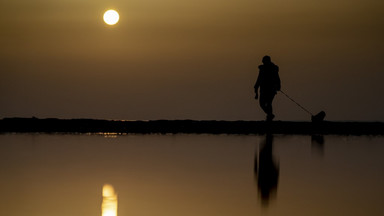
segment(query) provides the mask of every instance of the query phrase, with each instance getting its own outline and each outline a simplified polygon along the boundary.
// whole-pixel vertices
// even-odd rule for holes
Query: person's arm
[[[260,73],[261,75],[260,71],[256,82],[254,86],[254,91],[256,95],[255,96],[256,101],[258,98],[258,90],[260,86],[260,78],[261,80],[260,75],[261,77]],[[260,66],[259,67],[260,69]]]
[[[280,67],[276,66],[276,90],[279,91],[281,90],[281,81],[279,75],[278,71],[279,73],[279,68]]]

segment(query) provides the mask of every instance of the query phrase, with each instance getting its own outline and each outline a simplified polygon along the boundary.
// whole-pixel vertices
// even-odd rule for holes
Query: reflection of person
[[[261,144],[259,154],[259,160],[257,163],[257,153],[255,159],[255,164],[254,168],[255,176],[257,176],[257,183],[259,194],[261,197],[261,203],[265,206],[267,206],[270,200],[271,196],[275,194],[277,189],[278,183],[279,173],[279,169],[278,165],[274,161],[272,153],[273,149],[273,135],[267,134],[265,140]]]
[[[259,74],[256,83],[254,87],[256,95],[254,99],[259,99],[260,106],[267,115],[267,121],[272,121],[274,117],[272,107],[272,102],[276,93],[280,90],[281,86],[278,71],[279,73],[279,67],[271,62],[270,56],[264,56],[262,60],[263,64],[259,66]],[[258,92],[260,86],[260,99]]]

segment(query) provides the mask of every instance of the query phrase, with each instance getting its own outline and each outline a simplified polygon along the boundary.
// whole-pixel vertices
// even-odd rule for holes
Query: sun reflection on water
[[[104,184],[103,186],[102,197],[103,195],[102,208],[102,216],[117,216],[117,195],[112,185],[108,184]]]

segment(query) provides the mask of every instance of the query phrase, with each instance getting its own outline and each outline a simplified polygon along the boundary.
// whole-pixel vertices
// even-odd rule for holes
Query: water
[[[83,135],[7,134],[2,134],[0,138],[0,215],[21,216],[102,216],[102,208],[109,206],[117,207],[117,216],[186,216],[289,215],[302,216],[329,215],[384,215],[384,137],[357,137],[335,136],[316,137],[306,136],[286,136],[276,135],[272,137],[260,136],[206,135],[130,135],[118,136],[113,134]],[[113,211],[103,213],[104,216],[114,216]],[[117,199],[117,203],[107,203]]]

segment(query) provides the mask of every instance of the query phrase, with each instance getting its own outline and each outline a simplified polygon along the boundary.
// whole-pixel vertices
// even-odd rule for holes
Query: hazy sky
[[[318,1],[294,0],[106,0],[0,0],[2,11],[0,15],[0,117],[36,117],[121,119],[134,120],[156,119],[263,120],[265,116],[254,97],[253,88],[258,72],[257,67],[267,53],[279,67],[283,90],[315,114],[322,110],[326,111],[328,120],[384,121],[384,68],[384,2],[380,0]],[[310,120],[310,116],[279,93],[274,102],[276,120]],[[116,9],[120,14],[120,21],[116,26],[110,27],[103,23],[102,16],[104,11],[111,8]]]

